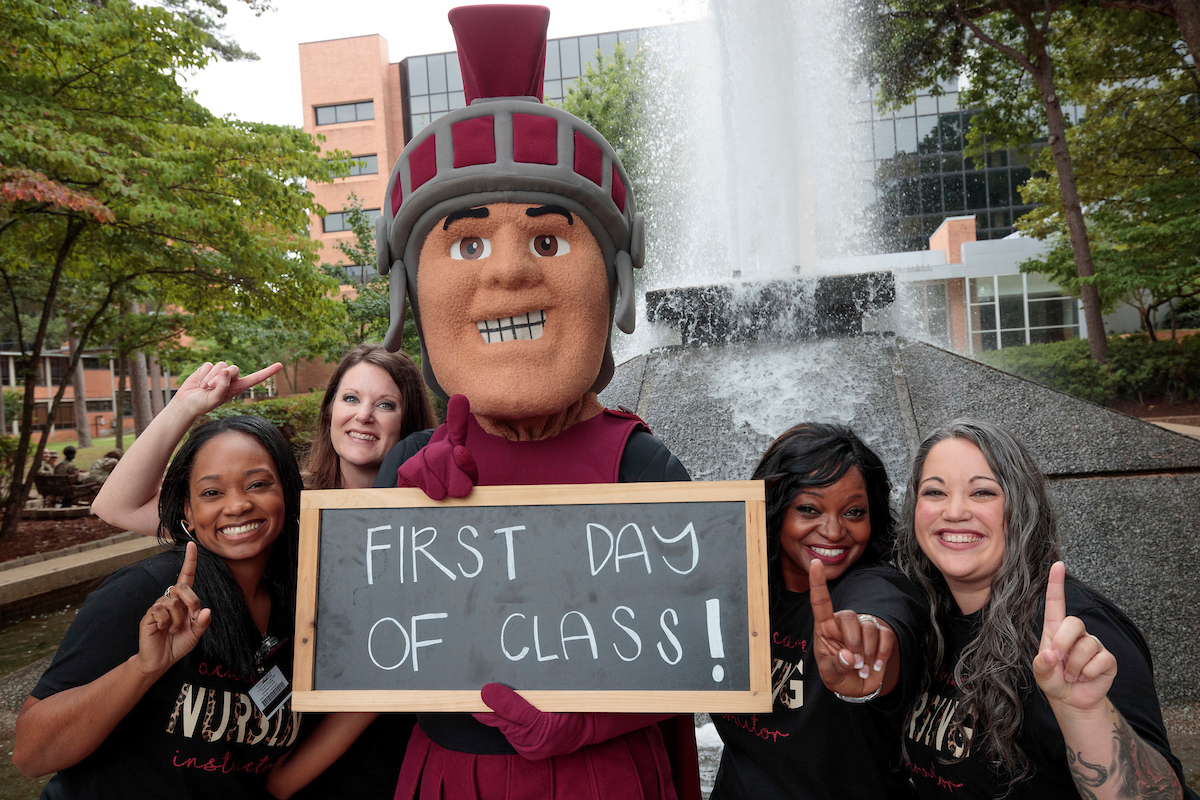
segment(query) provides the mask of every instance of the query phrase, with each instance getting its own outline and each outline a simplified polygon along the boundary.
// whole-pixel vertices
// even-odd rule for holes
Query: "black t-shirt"
[[[943,627],[948,652],[931,690],[919,696],[908,718],[904,732],[909,758],[905,765],[920,798],[999,798],[1008,788],[976,748],[971,747],[973,737],[969,717],[961,727],[952,722],[958,704],[953,672],[962,649],[978,635],[982,611],[969,615],[952,614]],[[1154,685],[1150,653],[1146,641],[1135,625],[1106,598],[1069,575],[1064,583],[1067,614],[1078,617],[1115,657],[1119,670],[1107,697],[1139,736],[1162,753],[1183,783],[1180,761],[1171,754]],[[1025,664],[1030,688],[1022,697],[1023,721],[1017,740],[1035,770],[1032,777],[1015,785],[1008,797],[1037,799],[1078,796],[1067,767],[1065,743],[1048,701],[1033,680],[1031,671]],[[967,757],[955,763],[941,763],[965,753]],[[1042,634],[1039,618],[1037,634]]]
[[[300,729],[300,713],[291,711],[290,701],[270,719],[264,718],[247,694],[254,681],[233,676],[227,666],[204,659],[198,647],[165,672],[92,754],[56,775],[45,788],[42,799],[167,798],[217,798],[224,800],[267,797],[264,779],[274,763],[292,746]],[[180,553],[163,553],[116,572],[88,597],[31,696],[43,700],[65,690],[93,682],[137,653],[139,621],[167,586],[175,584],[182,561]],[[292,669],[292,620],[276,613],[274,603],[268,633],[287,643],[265,661],[266,670],[277,665],[290,680]]]
[[[812,648],[814,622],[808,593],[784,592],[771,610],[774,712],[756,715],[713,714],[712,718],[725,745],[712,796],[713,800],[733,798],[879,798],[908,796],[903,776],[896,771],[900,764],[900,735],[904,712],[919,686],[923,666],[921,648],[928,617],[927,605],[916,587],[889,565],[854,567],[829,587],[834,608],[872,614],[887,623],[896,634],[902,666],[898,684],[890,694],[864,704],[847,703],[837,698],[822,682]]]

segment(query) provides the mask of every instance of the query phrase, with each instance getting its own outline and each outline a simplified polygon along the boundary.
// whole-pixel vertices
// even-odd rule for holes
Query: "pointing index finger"
[[[815,558],[809,564],[809,598],[815,627],[834,620],[833,606],[826,582],[824,564]]]
[[[447,407],[446,423],[448,427],[448,439],[451,445],[464,445],[466,439],[470,409],[469,400],[463,395],[454,395],[449,399]]]
[[[186,547],[185,555],[182,567],[178,577],[177,584],[181,584],[189,587],[193,586],[196,571],[197,561],[197,549],[195,543],[189,542]]]
[[[229,388],[227,393],[232,394],[239,394],[249,388],[262,382],[276,374],[282,370],[282,365],[279,361],[271,365],[244,377],[239,377]]]
[[[1066,617],[1064,582],[1065,578],[1065,565],[1061,560],[1052,565],[1049,575],[1046,593],[1043,634],[1043,642],[1051,641]]]

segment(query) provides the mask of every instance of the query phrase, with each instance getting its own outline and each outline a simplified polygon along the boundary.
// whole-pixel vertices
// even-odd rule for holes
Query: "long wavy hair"
[[[928,691],[946,655],[943,627],[957,607],[946,581],[922,550],[915,531],[915,515],[921,479],[928,454],[936,444],[951,438],[972,442],[979,448],[1004,494],[1005,548],[1000,568],[992,581],[989,597],[983,608],[979,635],[964,648],[952,669],[960,697],[953,724],[961,725],[969,715],[973,720],[973,748],[979,748],[1011,786],[1032,775],[1029,759],[1017,742],[1023,719],[1021,699],[1034,685],[1031,664],[1038,651],[1040,623],[1044,613],[1044,600],[1050,566],[1060,558],[1055,514],[1048,495],[1046,479],[1029,452],[1010,432],[994,424],[962,417],[931,433],[917,451],[905,497],[895,553],[896,564],[929,598],[931,623],[927,636],[927,651],[932,657],[925,663],[924,688]]]
[[[306,488],[313,489],[345,488],[338,455],[333,446],[331,435],[332,408],[345,375],[352,367],[365,363],[384,370],[395,384],[401,397],[401,421],[400,440],[415,432],[435,427],[436,421],[420,371],[410,357],[402,352],[391,353],[379,344],[362,344],[353,348],[342,358],[328,383],[322,402],[318,423],[318,434],[312,444],[306,459],[303,475]]]
[[[294,618],[295,609],[301,480],[299,468],[289,445],[277,429],[264,419],[249,414],[210,421],[196,428],[180,448],[168,467],[160,492],[158,538],[162,544],[182,554],[189,541],[197,544],[198,558],[194,590],[205,606],[211,609],[212,623],[198,644],[204,657],[227,665],[239,676],[254,676],[256,667],[255,656],[262,639],[235,579],[223,560],[184,530],[185,504],[190,498],[190,477],[197,453],[209,442],[219,445],[218,437],[232,433],[250,436],[261,444],[273,462],[278,473],[285,502],[284,527],[275,541],[262,579],[272,597],[272,615],[284,619]]]
[[[805,487],[825,487],[837,482],[853,467],[858,467],[866,486],[871,533],[870,540],[858,563],[871,564],[887,561],[892,547],[893,528],[889,500],[891,485],[881,458],[848,428],[837,424],[801,423],[784,432],[766,450],[751,478],[765,480],[768,571],[770,597],[773,606],[783,589],[781,531],[786,514],[797,494]]]

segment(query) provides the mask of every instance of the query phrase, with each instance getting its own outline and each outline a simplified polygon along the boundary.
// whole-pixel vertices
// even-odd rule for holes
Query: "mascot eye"
[[[450,250],[450,255],[453,260],[475,260],[488,257],[491,251],[490,242],[487,238],[473,237],[466,237],[453,243]]]
[[[570,252],[570,246],[567,240],[561,237],[553,235],[544,235],[532,238],[530,241],[530,250],[535,256],[544,257],[549,257],[559,255],[563,255]]]

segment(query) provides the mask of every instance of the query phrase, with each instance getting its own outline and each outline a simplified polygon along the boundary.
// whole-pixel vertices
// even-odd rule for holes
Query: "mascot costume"
[[[689,479],[682,465],[634,414],[603,409],[596,397],[615,371],[610,342],[612,322],[631,333],[635,322],[634,271],[643,262],[644,227],[625,172],[610,144],[584,121],[541,102],[549,11],[541,7],[496,5],[458,8],[451,12],[468,106],[437,119],[411,139],[392,171],[376,233],[380,272],[389,275],[391,318],[387,347],[399,349],[405,297],[409,297],[420,339],[424,377],[430,388],[448,401],[447,423],[399,442],[382,465],[376,486],[418,486],[434,499],[466,496],[475,485],[598,483]],[[505,685],[487,684],[481,693],[492,714],[420,714],[404,759],[396,798],[679,798],[699,798],[694,729],[689,716],[541,712]]]

